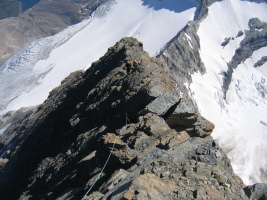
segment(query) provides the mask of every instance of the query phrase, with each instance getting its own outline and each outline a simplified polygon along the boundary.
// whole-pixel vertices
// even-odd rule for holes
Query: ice
[[[262,1],[257,3],[252,1],[224,0],[213,4],[209,9],[208,17],[201,23],[198,33],[200,40],[201,49],[200,54],[207,70],[206,74],[202,76],[198,73],[193,74],[193,82],[190,86],[191,93],[197,103],[202,115],[215,124],[215,129],[212,135],[226,152],[231,160],[234,170],[243,180],[245,184],[252,184],[258,182],[267,182],[267,178],[260,172],[267,169],[267,128],[265,124],[267,117],[267,96],[266,91],[267,68],[266,63],[262,66],[258,68],[252,67],[262,56],[266,56],[267,48],[265,47],[255,52],[251,57],[237,67],[234,71],[231,83],[225,99],[222,91],[223,77],[222,72],[227,70],[227,64],[231,59],[244,36],[236,38],[235,37],[239,31],[249,30],[248,23],[249,19],[256,17],[263,21],[267,22],[267,4]],[[226,37],[234,37],[225,48],[221,44]]]

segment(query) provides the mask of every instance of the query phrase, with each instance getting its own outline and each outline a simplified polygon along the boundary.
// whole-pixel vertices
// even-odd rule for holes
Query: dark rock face
[[[132,38],[124,38],[113,47],[109,48],[107,53],[96,62],[86,72],[80,71],[73,73],[51,92],[47,100],[28,115],[22,123],[18,123],[14,131],[23,127],[23,133],[18,132],[16,142],[5,156],[1,159],[0,184],[1,199],[81,199],[89,188],[96,181],[87,199],[222,199],[247,199],[242,189],[242,182],[233,172],[229,160],[209,134],[213,131],[214,126],[200,115],[192,100],[186,97],[182,97],[173,80],[158,59],[150,58],[147,53],[142,50],[142,43]],[[127,65],[127,61],[137,60],[138,64]],[[102,173],[100,173],[109,156],[110,158]]]
[[[196,0],[200,3],[201,3],[200,9],[199,9],[197,14],[195,18],[196,20],[201,21],[206,18],[206,17],[208,13],[208,7],[214,3],[215,2],[220,0]]]
[[[165,66],[166,69],[171,72],[172,77],[176,82],[180,91],[187,96],[188,92],[184,85],[185,82],[190,83],[191,81],[191,74],[198,71],[201,73],[205,73],[205,66],[201,60],[199,52],[200,46],[199,38],[197,32],[199,27],[199,23],[205,19],[208,13],[208,7],[213,4],[217,0],[197,0],[200,4],[200,6],[196,12],[194,21],[190,21],[184,29],[179,33],[167,44],[165,49],[157,56]]]
[[[267,62],[267,56],[263,56],[260,60],[255,63],[254,67],[256,68],[261,66]]]
[[[1,34],[0,43],[1,48],[0,53],[0,65],[1,65],[14,54],[21,50],[27,45],[32,42],[38,39],[53,35],[61,31],[69,26],[77,23],[81,21],[86,17],[92,13],[99,5],[107,0],[72,0],[68,1],[62,0],[53,1],[47,0],[42,0],[32,8],[28,10],[23,13],[18,17],[14,18],[10,18],[0,21],[0,36]]]
[[[28,120],[29,116],[30,116],[37,111],[33,108],[22,108],[16,112],[12,111],[7,113],[1,116],[0,117],[0,130],[3,130],[2,135],[0,132],[0,158],[8,158],[12,155],[7,155],[8,150],[9,151],[16,146],[16,141],[25,134],[25,126],[21,126],[18,128],[19,123],[20,124],[25,124]]]
[[[177,35],[177,36],[170,41],[166,48],[162,51],[158,57],[162,62],[166,64],[166,68],[173,73],[171,73],[173,77],[178,84],[180,89],[186,94],[185,90],[182,90],[183,86],[185,82],[191,82],[191,74],[197,71],[204,73],[205,71],[204,65],[200,58],[199,51],[200,46],[199,39],[198,35],[196,33],[199,26],[198,22],[192,21],[187,24],[187,25],[182,32]]]
[[[223,43],[220,45],[224,47],[230,42],[231,38],[232,37],[228,37],[226,38],[225,38]]]
[[[267,198],[267,184],[262,183],[258,183],[250,186],[245,187],[244,190],[246,194],[251,200],[254,199],[266,200]]]
[[[243,31],[240,31],[238,32],[236,37],[240,37],[244,34]]]

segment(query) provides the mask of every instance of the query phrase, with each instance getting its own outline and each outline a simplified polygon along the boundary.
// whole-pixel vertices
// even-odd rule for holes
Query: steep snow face
[[[267,22],[267,4],[263,2],[258,2],[234,0],[226,0],[214,3],[210,8],[208,16],[200,25],[198,33],[200,40],[201,47],[200,54],[207,70],[206,74],[202,76],[197,73],[193,75],[193,82],[190,86],[192,95],[198,105],[202,115],[214,123],[216,127],[214,131],[213,136],[227,153],[232,163],[234,170],[243,180],[245,184],[250,184],[258,182],[267,182],[267,111],[267,63],[258,68],[253,67],[255,63],[263,57],[267,55],[267,47],[262,48],[254,52],[252,56],[234,70],[232,80],[225,98],[222,90],[223,80],[223,72],[227,71],[227,63],[230,61],[244,36],[236,37],[238,32],[250,29],[248,23],[249,19],[256,17],[263,21]],[[225,37],[234,37],[227,46],[223,47],[221,45]]]
[[[155,56],[168,41],[172,38],[186,25],[188,21],[193,19],[198,4],[192,0],[184,0],[180,1],[172,0],[115,0],[110,0],[98,8],[91,17],[79,24],[75,25],[52,37],[42,39],[33,43],[7,61],[4,65],[0,67],[0,115],[10,110],[16,110],[22,107],[36,105],[43,102],[47,97],[49,92],[55,87],[59,85],[62,80],[72,72],[77,70],[89,68],[91,63],[96,60],[106,52],[107,48],[115,44],[115,42],[126,36],[132,36],[137,38],[144,43],[144,49],[149,52],[151,56]]]

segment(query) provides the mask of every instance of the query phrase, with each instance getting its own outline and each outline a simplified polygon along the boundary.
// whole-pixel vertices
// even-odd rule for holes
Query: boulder
[[[131,149],[130,149],[126,143],[125,143],[118,137],[114,134],[112,133],[108,133],[102,137],[99,142],[102,147],[102,148],[106,148],[106,151],[110,151],[112,155],[116,157],[119,161],[121,165],[124,165],[132,162],[132,160],[136,157],[136,153]]]
[[[256,183],[258,184],[251,185],[244,188],[244,190],[246,194],[249,198],[251,200],[257,199],[262,200],[263,200],[267,199],[267,184],[265,183]]]

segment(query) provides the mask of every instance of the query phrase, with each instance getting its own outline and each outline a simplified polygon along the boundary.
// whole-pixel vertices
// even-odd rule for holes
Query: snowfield
[[[0,67],[0,78],[1,82],[0,87],[0,114],[23,107],[33,106],[41,103],[45,100],[52,89],[59,85],[62,80],[74,71],[90,67],[91,63],[96,60],[105,53],[110,46],[112,46],[123,37],[132,36],[140,40],[144,45],[144,49],[149,52],[151,56],[155,56],[164,46],[170,40],[188,23],[188,21],[193,19],[198,3],[192,0],[175,1],[171,0],[162,1],[154,0],[111,0],[102,5],[86,20],[63,31],[52,37],[42,39],[33,43],[7,61],[4,65]]]
[[[262,1],[257,3],[252,1],[228,0],[224,0],[213,4],[209,9],[208,17],[201,23],[198,33],[200,39],[201,49],[200,54],[207,70],[206,74],[202,76],[196,72],[193,76],[193,82],[190,86],[191,93],[197,103],[202,115],[215,124],[215,129],[212,135],[219,143],[231,160],[234,170],[243,180],[245,184],[252,184],[258,182],[267,182],[267,178],[262,172],[267,172],[267,72],[267,63],[260,67],[254,69],[254,64],[264,56],[267,56],[267,47],[262,48],[257,51],[248,59],[237,67],[234,71],[231,83],[225,99],[222,91],[223,77],[222,72],[227,71],[227,62],[230,61],[244,36],[236,37],[239,31],[249,30],[248,23],[249,19],[256,17],[263,21],[267,22],[267,4]],[[226,37],[234,37],[225,48],[221,44]]]

